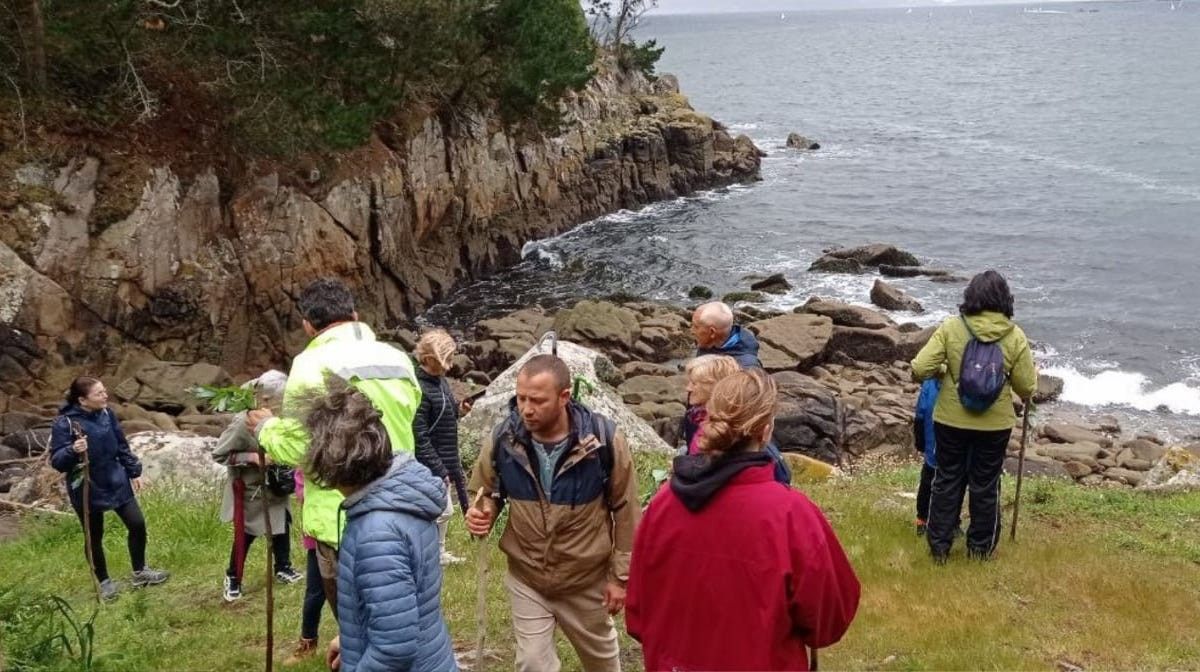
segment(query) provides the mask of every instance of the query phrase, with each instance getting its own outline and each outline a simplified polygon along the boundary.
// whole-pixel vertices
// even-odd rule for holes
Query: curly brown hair
[[[359,488],[385,475],[392,463],[393,451],[381,414],[366,396],[340,379],[331,377],[326,381],[326,392],[311,399],[303,422],[310,435],[310,445],[303,467],[309,478],[320,486],[328,488]]]

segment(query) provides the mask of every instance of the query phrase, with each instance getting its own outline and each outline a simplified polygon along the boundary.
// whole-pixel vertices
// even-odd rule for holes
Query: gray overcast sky
[[[1018,0],[812,0],[660,0],[658,8],[655,13],[735,12],[772,11],[784,10],[858,8],[873,7],[959,5],[1002,4],[1022,4],[1033,6],[1054,2],[1056,0],[1029,0],[1025,3]]]

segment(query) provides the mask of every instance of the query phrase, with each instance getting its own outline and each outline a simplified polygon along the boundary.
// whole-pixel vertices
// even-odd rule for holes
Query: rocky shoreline
[[[913,450],[912,414],[918,387],[911,379],[908,362],[930,337],[934,328],[896,322],[884,312],[815,296],[792,312],[767,311],[742,302],[735,306],[736,320],[759,337],[761,362],[779,384],[780,401],[775,436],[783,451],[803,454],[853,471],[861,465],[918,460]],[[479,322],[461,334],[461,346],[450,374],[460,395],[494,383],[491,396],[503,396],[512,365],[553,330],[559,339],[597,352],[587,366],[588,380],[606,393],[648,428],[634,447],[656,451],[677,445],[686,397],[682,365],[693,354],[690,320],[691,307],[627,299],[617,300],[586,299],[554,312],[533,306]],[[1025,473],[1073,479],[1085,487],[1200,488],[1200,443],[1172,445],[1152,433],[1126,437],[1115,417],[1089,422],[1054,419],[1052,408],[1031,437],[1025,460]],[[189,391],[193,385],[229,383],[230,374],[210,364],[171,365],[151,363],[112,385],[116,409],[136,450],[162,464],[149,472],[213,475],[207,455],[207,444],[222,431],[229,417],[200,412]],[[0,416],[0,495],[23,502],[54,500],[42,463],[55,404],[36,405],[14,400],[16,406]],[[1039,383],[1037,403],[1053,402],[1063,385],[1044,375]],[[384,335],[409,352],[417,340],[414,330],[396,329]],[[1019,429],[1012,437],[1006,469],[1015,473],[1020,443]],[[475,435],[464,431],[464,455],[473,455]],[[757,283],[765,291],[787,279],[768,278]]]

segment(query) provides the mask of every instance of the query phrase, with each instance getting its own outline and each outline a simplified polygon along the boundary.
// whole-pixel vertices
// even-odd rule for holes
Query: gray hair
[[[242,387],[253,390],[261,400],[272,401],[281,401],[283,398],[288,376],[279,370],[268,370],[256,378],[246,382]]]

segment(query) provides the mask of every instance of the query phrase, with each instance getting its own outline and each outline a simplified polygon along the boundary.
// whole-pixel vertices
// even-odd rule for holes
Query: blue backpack
[[[998,341],[984,342],[978,339],[965,318],[961,317],[963,324],[970,335],[970,339],[965,349],[957,382],[957,386],[960,403],[967,411],[975,413],[984,413],[995,403],[1007,383],[1009,375],[1004,366],[1004,353]]]

